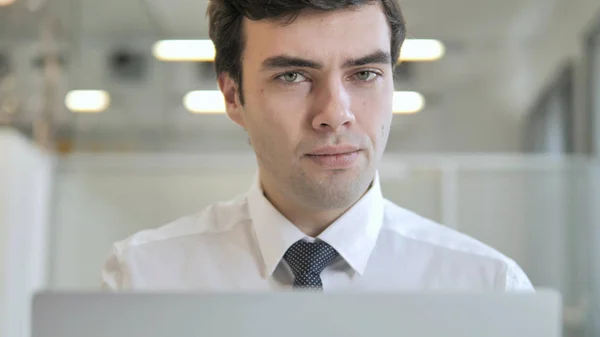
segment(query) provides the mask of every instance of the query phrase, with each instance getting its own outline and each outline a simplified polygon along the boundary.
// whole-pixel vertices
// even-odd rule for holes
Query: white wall
[[[595,332],[594,336],[600,336],[600,311],[600,207],[597,206],[600,205],[600,160],[598,160],[596,168],[591,172],[592,180],[590,188],[593,192],[591,196],[591,201],[594,206],[593,211],[593,222],[589,229],[585,234],[588,235],[582,240],[589,247],[586,268],[589,269],[589,281],[591,284],[591,295],[589,301],[590,309],[588,315],[588,319],[592,326],[591,331]]]
[[[47,260],[48,248],[47,241],[50,193],[53,163],[53,159],[15,131],[8,129],[0,128],[0,336],[17,337],[29,337],[29,328],[30,296],[35,291],[47,286]]]
[[[589,107],[592,115],[592,127],[589,129],[593,130],[591,151],[592,150],[595,156],[600,157],[600,95],[593,93],[596,91],[600,91],[600,17],[599,22],[596,32],[596,35],[591,42],[592,44],[589,48],[593,48],[592,55],[589,55],[590,73],[589,83],[591,86],[592,97],[590,99],[591,106]]]

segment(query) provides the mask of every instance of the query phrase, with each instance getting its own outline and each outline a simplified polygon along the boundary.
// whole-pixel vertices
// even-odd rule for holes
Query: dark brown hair
[[[209,35],[216,48],[215,67],[218,75],[224,72],[229,74],[238,85],[240,97],[243,105],[242,84],[242,55],[245,45],[245,40],[242,28],[243,17],[253,20],[259,20],[268,19],[279,20],[285,23],[292,23],[301,11],[308,9],[326,11],[330,11],[379,2],[382,6],[391,30],[391,45],[392,67],[396,64],[400,53],[400,49],[406,35],[406,25],[399,5],[396,0],[210,0],[207,11],[209,19]]]

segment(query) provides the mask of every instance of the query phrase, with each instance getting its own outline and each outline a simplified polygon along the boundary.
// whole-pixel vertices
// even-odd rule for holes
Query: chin
[[[336,185],[340,187],[340,190],[352,190],[358,187],[360,190],[360,186],[366,185],[368,186],[372,180],[371,170],[364,167],[354,167],[347,169],[337,169],[324,171],[314,172],[315,181],[318,182],[327,187],[331,187],[332,185]]]
[[[319,205],[322,205],[329,209],[338,209],[351,207],[355,203],[364,195],[370,183],[361,179],[347,179],[349,180],[330,181],[330,183],[318,186],[315,194],[316,198],[312,199]]]
[[[349,207],[357,201],[366,191],[372,182],[371,169],[363,166],[357,166],[349,169],[329,170],[312,170],[305,169],[302,173],[291,175],[292,189],[302,199],[308,204],[320,209],[332,209],[345,208]]]
[[[315,174],[314,175],[323,179],[327,179],[342,180],[346,179],[350,181],[358,179],[365,173],[365,169],[362,167],[353,167],[351,168],[337,169],[333,169],[321,170],[313,171],[311,175]]]

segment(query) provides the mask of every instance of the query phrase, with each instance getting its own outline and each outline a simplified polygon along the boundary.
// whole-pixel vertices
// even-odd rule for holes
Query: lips
[[[337,146],[335,147],[324,147],[311,152],[311,153],[306,155],[312,162],[325,169],[343,169],[351,167],[356,161],[360,153],[360,150],[354,147],[348,146]]]
[[[347,145],[342,145],[344,146],[331,146],[319,148],[312,151],[307,155],[312,156],[324,156],[341,155],[348,154],[359,151],[359,149],[355,147]]]

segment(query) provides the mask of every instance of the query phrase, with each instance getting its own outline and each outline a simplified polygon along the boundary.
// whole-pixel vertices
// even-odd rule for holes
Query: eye
[[[278,77],[280,78],[287,83],[298,83],[303,81],[306,80],[306,77],[301,74],[297,72],[288,72],[290,73],[286,73]]]
[[[378,75],[378,74],[372,71],[363,71],[356,73],[355,76],[358,80],[362,81],[367,82],[373,81]]]

